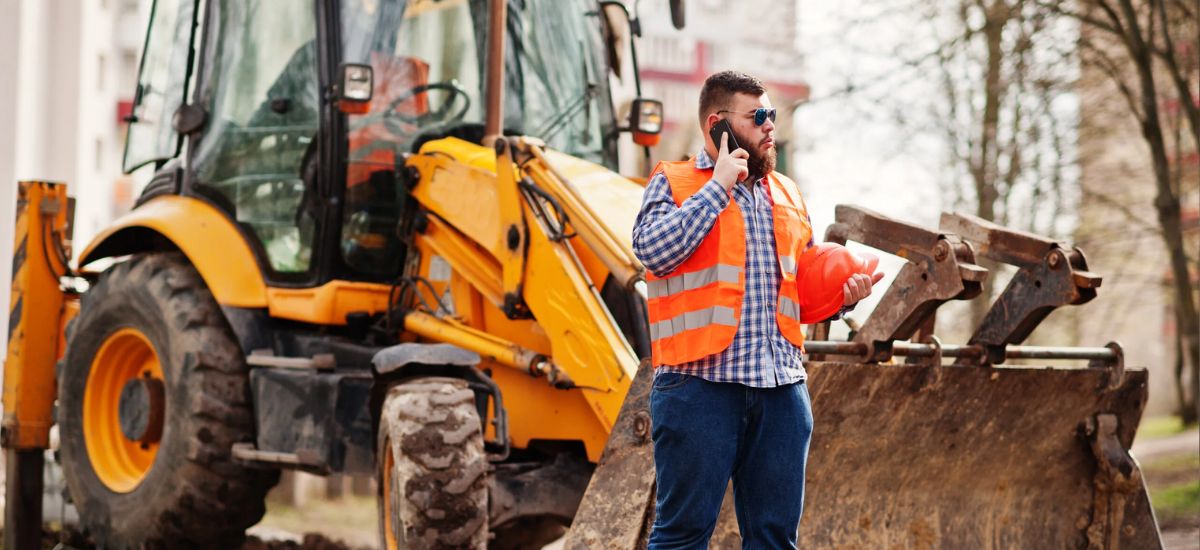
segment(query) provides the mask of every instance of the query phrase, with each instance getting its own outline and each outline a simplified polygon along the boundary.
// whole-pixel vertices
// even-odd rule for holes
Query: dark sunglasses
[[[773,108],[759,108],[751,112],[739,112],[727,110],[720,110],[716,114],[729,113],[744,114],[753,116],[755,125],[760,127],[768,119],[775,123],[777,113],[777,109]]]

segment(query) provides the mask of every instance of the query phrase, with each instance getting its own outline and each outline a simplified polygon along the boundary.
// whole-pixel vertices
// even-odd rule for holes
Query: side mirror
[[[675,29],[682,30],[685,26],[685,9],[684,0],[670,0],[669,4],[672,23]]]
[[[659,142],[663,124],[663,104],[659,100],[643,98],[633,99],[630,115],[630,129],[634,143],[648,147],[655,145]]]
[[[339,110],[348,114],[364,114],[369,112],[369,107],[373,94],[373,70],[370,65],[353,63],[344,63],[340,69],[340,86],[337,96]]]

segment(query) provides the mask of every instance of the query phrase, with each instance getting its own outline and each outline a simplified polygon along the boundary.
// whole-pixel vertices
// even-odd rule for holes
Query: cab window
[[[171,123],[172,117],[184,99],[188,74],[187,67],[195,23],[196,0],[156,0],[152,6],[150,23],[145,44],[127,137],[123,168],[128,173],[148,163],[170,159],[178,154],[179,138]]]
[[[258,240],[271,270],[279,274],[307,273],[311,265],[316,220],[310,211],[315,183],[320,104],[315,14],[289,0],[224,0],[213,13],[209,36],[211,67],[206,68],[207,77],[202,99],[209,117],[194,158],[197,188],[224,208]]]

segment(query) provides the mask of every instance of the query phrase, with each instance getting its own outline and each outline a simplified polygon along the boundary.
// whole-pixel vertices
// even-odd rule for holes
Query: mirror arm
[[[642,97],[642,90],[640,76],[640,70],[638,61],[637,50],[634,38],[641,36],[640,22],[636,15],[637,9],[637,5],[640,0],[635,0],[634,9],[635,16],[631,17],[629,10],[622,2],[615,0],[602,0],[600,4],[602,11],[605,7],[612,6],[620,8],[630,26],[630,60],[634,76],[635,90],[636,97]]]

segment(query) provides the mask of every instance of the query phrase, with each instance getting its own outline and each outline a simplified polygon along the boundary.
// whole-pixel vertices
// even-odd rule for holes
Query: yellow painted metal
[[[418,311],[414,311],[407,314],[404,321],[405,330],[434,341],[449,343],[477,353],[484,359],[508,367],[529,372],[539,358],[539,354],[485,332],[477,330],[449,317],[440,318]]]
[[[534,377],[524,368],[514,368],[512,364],[523,363],[515,359],[508,365],[485,359],[479,367],[491,370],[493,378],[506,396],[505,405],[509,421],[509,434],[511,445],[524,449],[534,440],[575,440],[583,442],[590,460],[597,461],[608,437],[608,431],[597,419],[582,390],[558,390],[549,384],[544,377]],[[503,348],[513,346],[549,357],[552,353],[551,343],[543,327],[536,320],[507,318],[498,305],[485,298],[476,285],[457,270],[447,271],[451,261],[429,248],[423,239],[416,242],[420,258],[418,272],[429,279],[438,296],[448,297],[446,305],[456,313],[448,322],[467,327]],[[446,337],[427,330],[421,340],[446,341]],[[498,267],[492,269],[492,284],[498,288],[500,271]],[[437,307],[423,285],[419,289],[432,307]],[[445,239],[434,237],[433,242],[445,243]],[[593,261],[606,276],[602,264]],[[466,261],[473,261],[472,256],[463,256]],[[409,331],[405,333],[416,336],[415,332]]]
[[[303,288],[289,288],[267,287],[267,306],[271,317],[324,325],[346,325],[346,315],[352,312],[381,313],[387,311],[390,286],[385,284],[342,281],[332,281],[319,287]]]
[[[633,260],[637,260],[632,253],[632,233],[642,202],[646,178],[628,178],[611,171],[603,166],[553,150],[545,150],[542,154],[547,164],[555,170],[592,214],[609,232]]]
[[[570,218],[572,227],[596,254],[623,287],[631,288],[635,282],[643,278],[643,268],[632,252],[631,236],[621,239],[605,220],[599,217],[565,176],[555,168],[537,146],[532,145],[527,147],[535,160],[526,164],[526,169],[534,181],[558,200]],[[619,176],[614,175],[616,179],[610,181],[615,185],[619,184]],[[632,211],[635,216],[637,209],[636,205]],[[628,230],[632,233],[632,224]]]
[[[496,181],[494,159],[490,169],[458,161],[456,155],[464,144],[494,155],[494,151],[448,137],[457,147],[434,148],[427,144],[422,150],[428,152],[410,159],[407,164],[422,173],[420,181],[412,190],[414,197],[433,214],[446,220],[453,220],[453,227],[485,250],[498,262],[505,248],[501,212],[497,206],[501,199]],[[487,164],[480,162],[477,151],[465,156],[478,164]]]
[[[93,240],[80,256],[80,266],[101,258],[96,253],[100,245],[122,232],[136,228],[150,229],[164,236],[179,248],[196,268],[219,304],[229,306],[251,308],[267,306],[267,289],[251,249],[231,220],[214,207],[196,198],[172,195],[152,199],[116,221]]]
[[[390,439],[385,436],[380,453],[383,458],[383,462],[380,466],[382,474],[379,483],[381,484],[380,489],[383,520],[383,545],[385,550],[399,550],[399,544],[396,538],[393,523],[399,511],[394,509],[393,481],[395,462]]]
[[[511,146],[507,140],[497,142],[496,169],[496,184],[500,217],[500,230],[502,234],[503,246],[497,253],[503,267],[503,290],[506,298],[518,304],[522,291],[521,286],[524,280],[525,270],[525,260],[526,224],[523,215],[522,200],[518,185],[519,175],[513,161]]]
[[[66,241],[67,207],[66,186],[58,183],[21,181],[18,188],[10,310],[9,315],[7,353],[4,372],[3,411],[3,447],[21,450],[43,449],[49,447],[49,430],[53,422],[52,408],[56,393],[55,362],[62,352],[61,329],[63,325],[65,296],[59,285],[59,277],[68,271],[57,250],[58,244]]]
[[[83,421],[83,435],[90,463],[99,480],[113,492],[126,493],[135,489],[150,471],[159,448],[159,442],[141,443],[126,438],[120,427],[119,406],[122,390],[129,381],[140,378],[164,380],[162,367],[153,346],[143,333],[133,328],[123,328],[108,337],[97,352],[91,365],[84,392]],[[164,407],[169,408],[170,404],[165,402]]]
[[[502,268],[499,262],[486,250],[442,220],[431,217],[425,232],[417,236],[417,243],[422,249],[447,261],[459,275],[465,278],[491,303],[498,307],[503,304]]]
[[[530,234],[528,286],[538,291],[525,293],[525,299],[552,344],[552,358],[577,384],[605,430],[611,429],[638,365],[637,357],[618,329],[592,282],[568,243],[550,241],[545,228],[539,223],[530,223]]]
[[[495,368],[492,372],[492,379],[502,388],[509,427],[510,443],[517,448],[526,448],[535,440],[553,440],[578,441],[583,444],[588,460],[594,462],[598,461],[607,441],[610,427],[604,426],[581,390],[561,390],[548,385],[544,379],[532,377],[513,369]]]
[[[522,198],[521,205],[528,229],[523,268],[523,297],[535,320],[508,319],[498,308],[504,304],[501,283],[514,262],[503,260],[505,231],[501,219],[494,150],[452,139],[429,142],[409,163],[422,174],[413,195],[432,214],[427,230],[416,239],[420,253],[432,255],[453,271],[449,287],[455,306],[455,319],[439,319],[418,314],[406,319],[406,330],[424,339],[451,342],[493,358],[485,363],[508,367],[495,370],[493,375],[506,397],[513,445],[520,447],[535,439],[582,440],[592,461],[598,459],[637,366],[637,358],[614,323],[595,286],[611,272],[599,255],[631,274],[637,271],[628,261],[630,244],[598,226],[604,222],[577,203],[580,199],[552,173],[545,161],[524,153],[522,174],[557,180],[543,186],[556,185],[558,193],[576,201],[572,211],[592,220],[595,238],[607,240],[601,248],[579,238],[551,242],[548,229]],[[527,375],[528,361],[512,352],[513,346],[549,357],[579,387],[569,390],[553,389],[545,379]],[[421,275],[428,275],[432,262],[421,260]],[[574,213],[569,213],[574,229],[583,235]],[[531,140],[522,140],[523,151],[535,143]],[[624,184],[638,190],[640,200],[640,187],[625,180]]]

